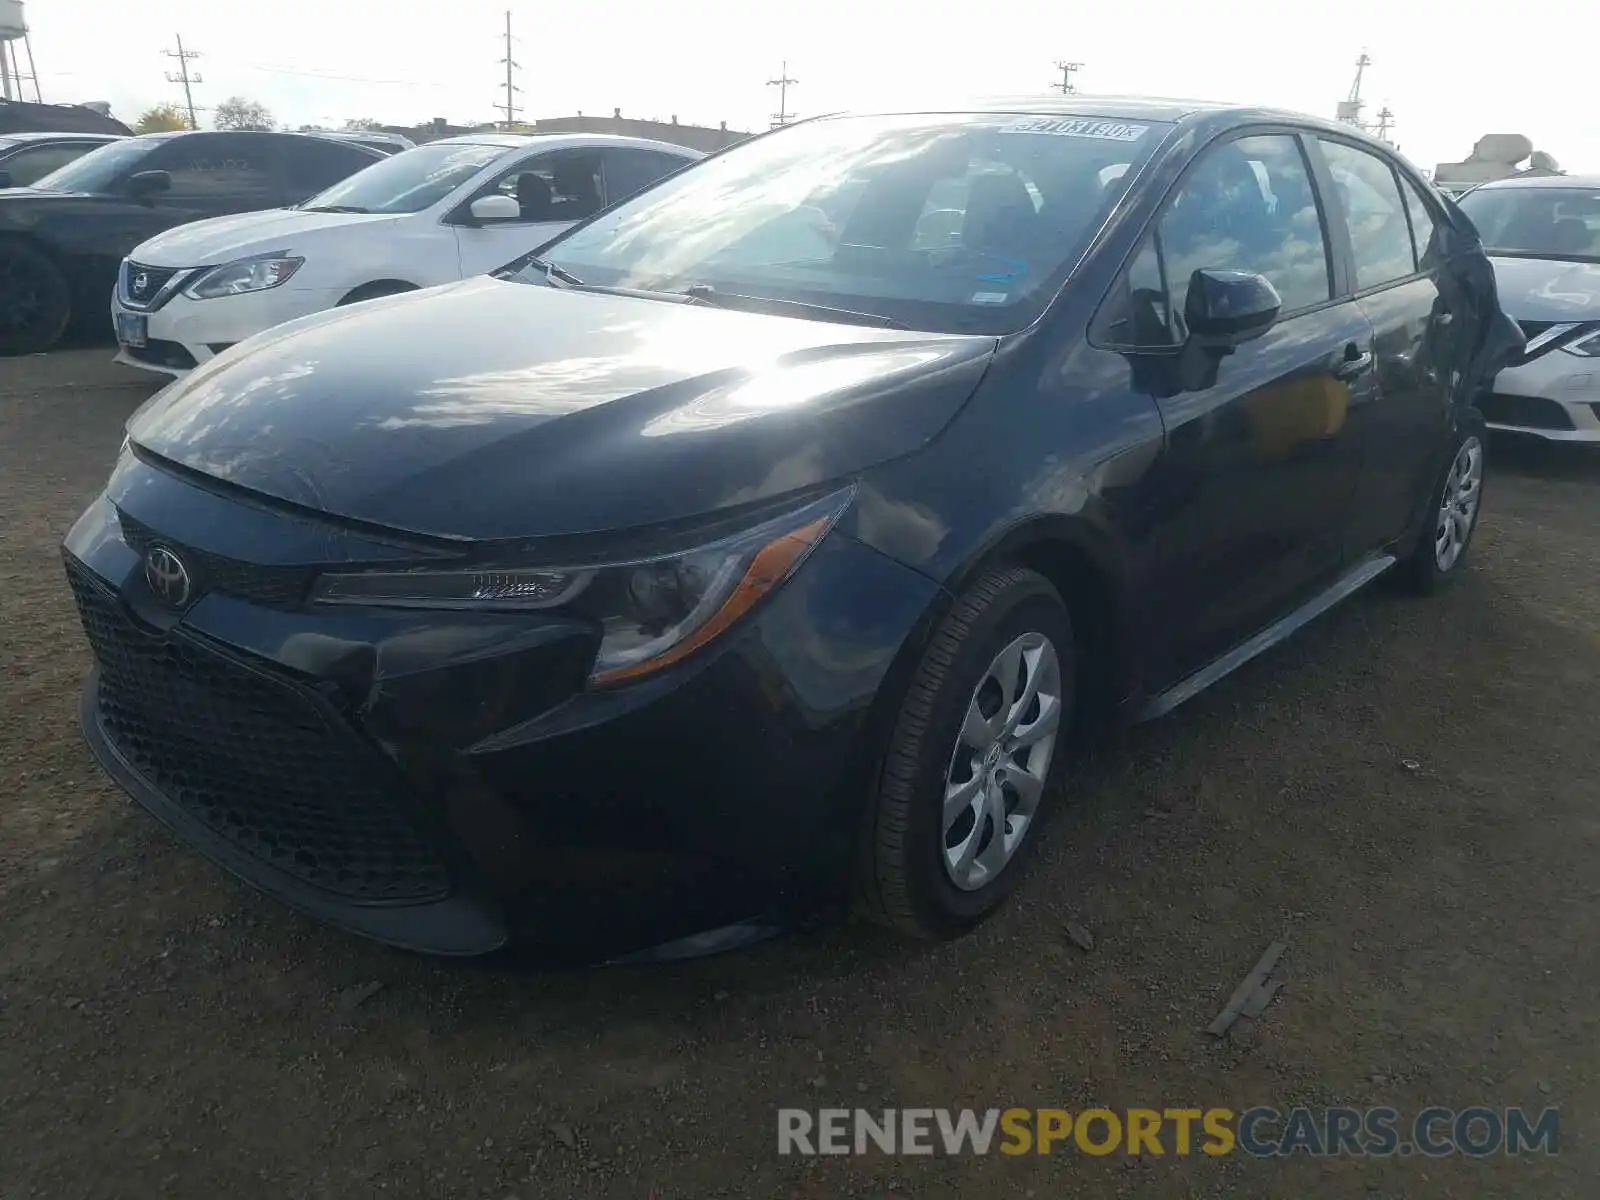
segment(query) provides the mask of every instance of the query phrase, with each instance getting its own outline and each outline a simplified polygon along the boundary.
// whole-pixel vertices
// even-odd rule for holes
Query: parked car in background
[[[120,262],[132,248],[160,230],[206,217],[277,207],[302,200],[382,158],[375,150],[307,135],[259,132],[178,132],[126,138],[97,148],[25,188],[0,191],[0,354],[34,353],[52,346],[75,316],[103,319],[107,297],[116,286]],[[158,289],[153,276],[144,281],[150,296]]]
[[[415,147],[415,142],[402,135],[376,131],[318,131],[318,135],[351,142],[376,150],[386,155],[397,153]]]
[[[132,250],[111,305],[124,363],[180,375],[235,343],[283,322],[344,304],[453,281],[501,266],[578,222],[703,156],[697,151],[653,141],[610,136],[477,134],[433,141],[373,165],[294,208],[193,223],[158,235]],[[131,283],[141,278],[157,282],[137,294]]]
[[[65,538],[65,566],[96,661],[80,711],[87,740],[108,772],[153,813],[232,872],[342,928],[417,950],[470,955],[522,940],[584,957],[722,949],[845,897],[904,934],[945,939],[976,927],[1016,885],[1063,779],[1068,737],[1106,719],[1160,716],[1381,575],[1427,593],[1462,575],[1479,512],[1486,455],[1476,396],[1521,335],[1496,304],[1494,275],[1471,228],[1390,147],[1347,125],[1275,111],[1067,95],[965,110],[813,119],[749,140],[653,186],[495,274],[308,317],[254,338],[166,388],[134,416],[110,482]],[[448,210],[511,199],[497,171]],[[347,198],[421,154],[424,146],[350,181]]]
[[[1497,181],[1479,185],[1458,201],[1477,227],[1493,261],[1504,307],[1520,323],[1528,341],[1523,352],[1501,372],[1481,405],[1491,429],[1554,441],[1600,443],[1600,177],[1550,176]]]
[[[122,140],[116,135],[59,133],[18,133],[0,136],[0,189],[29,186],[45,176],[109,142]]]

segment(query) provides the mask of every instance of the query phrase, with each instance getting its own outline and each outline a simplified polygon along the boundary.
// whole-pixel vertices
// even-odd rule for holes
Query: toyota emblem
[[[185,565],[174,552],[163,546],[154,546],[146,554],[144,564],[145,578],[153,593],[164,602],[174,608],[182,608],[190,599],[192,587],[191,578]]]

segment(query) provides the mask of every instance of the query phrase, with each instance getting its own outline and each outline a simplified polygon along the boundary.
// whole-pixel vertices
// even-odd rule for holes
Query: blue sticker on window
[[[980,282],[1005,284],[1012,282],[1027,274],[1029,268],[1027,261],[991,256],[1000,265],[1000,269],[974,277]]]

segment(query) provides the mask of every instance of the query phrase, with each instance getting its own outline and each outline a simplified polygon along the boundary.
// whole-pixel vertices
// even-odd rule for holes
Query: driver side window
[[[1180,345],[1186,336],[1182,318],[1189,281],[1196,269],[1250,271],[1264,276],[1277,288],[1285,317],[1331,298],[1331,278],[1323,226],[1306,163],[1296,139],[1284,133],[1235,139],[1208,149],[1186,177],[1122,279],[1104,330],[1106,339],[1116,345],[1155,347]]]
[[[521,222],[578,222],[603,208],[600,155],[594,151],[562,151],[527,159],[507,171],[482,194],[504,194],[518,202]]]

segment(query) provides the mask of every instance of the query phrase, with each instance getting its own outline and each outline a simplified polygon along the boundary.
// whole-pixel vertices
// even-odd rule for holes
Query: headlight
[[[351,572],[320,576],[314,592],[315,602],[380,607],[464,609],[478,611],[536,611],[558,609],[596,619],[604,630],[590,682],[608,684],[634,679],[676,663],[712,641],[775,589],[794,571],[847,507],[854,490],[846,489],[773,519],[689,549],[656,556],[569,566],[529,568]]]
[[[305,261],[302,257],[271,255],[239,261],[210,269],[183,290],[185,294],[194,300],[241,294],[269,289],[278,286],[291,278]]]
[[[1566,352],[1578,356],[1590,358],[1600,358],[1600,331],[1596,331],[1560,348]]]

